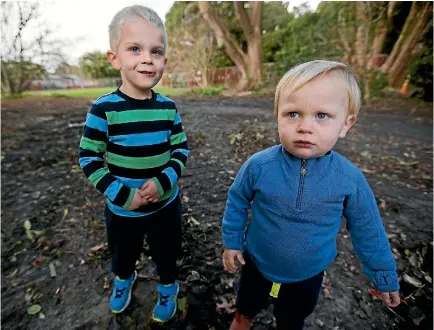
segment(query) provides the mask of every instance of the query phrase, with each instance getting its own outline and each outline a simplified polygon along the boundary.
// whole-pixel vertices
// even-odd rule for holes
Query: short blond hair
[[[354,75],[349,66],[339,62],[323,60],[315,60],[313,61],[305,62],[290,69],[280,80],[276,88],[274,106],[274,114],[276,119],[278,116],[278,106],[281,92],[289,85],[291,86],[290,94],[295,92],[308,82],[317,77],[332,71],[341,72],[347,88],[349,102],[348,106],[349,114],[355,115],[356,119],[361,106],[361,91],[358,83]]]
[[[167,34],[164,23],[155,11],[150,8],[144,6],[138,5],[134,5],[125,7],[115,14],[109,26],[109,41],[111,50],[116,51],[119,45],[119,41],[122,28],[124,24],[127,20],[132,19],[138,17],[145,19],[144,20],[160,29],[163,35],[164,53],[166,56],[168,49]]]

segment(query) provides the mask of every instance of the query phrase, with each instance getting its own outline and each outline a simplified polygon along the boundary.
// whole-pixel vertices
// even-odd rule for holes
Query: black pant
[[[277,298],[273,298],[274,302],[274,315],[276,319],[277,329],[282,330],[299,330],[303,329],[305,318],[310,315],[316,306],[323,279],[323,271],[313,277],[300,282],[289,283],[281,285]],[[245,264],[242,269],[237,298],[237,308],[238,312],[247,317],[254,317],[263,309],[267,307],[270,301],[269,296],[273,283],[267,279],[261,274],[252,260],[247,250],[244,254]]]
[[[142,217],[124,217],[116,215],[106,207],[105,211],[107,232],[108,245],[112,260],[112,271],[122,279],[129,278],[135,269],[135,265],[141,253],[143,246],[144,235],[146,234],[149,247],[152,259],[157,266],[158,273],[162,284],[171,284],[176,280],[177,274],[177,270],[176,261],[180,255],[181,251],[182,237],[182,225],[181,221],[182,213],[182,208],[179,194],[175,199],[162,209],[152,214]]]

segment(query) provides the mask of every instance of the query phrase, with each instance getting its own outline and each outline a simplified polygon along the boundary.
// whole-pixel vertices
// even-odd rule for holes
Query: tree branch
[[[245,36],[248,41],[253,33],[253,32],[249,17],[244,7],[245,2],[241,1],[235,1],[234,4],[236,15],[238,19],[243,30]]]
[[[230,57],[238,67],[243,68],[245,67],[245,53],[241,49],[237,43],[233,40],[231,35],[229,31],[223,24],[220,19],[216,16],[215,12],[210,2],[202,1],[198,3],[201,14],[206,22],[208,23],[216,35],[216,37],[223,40],[224,46],[227,52]]]

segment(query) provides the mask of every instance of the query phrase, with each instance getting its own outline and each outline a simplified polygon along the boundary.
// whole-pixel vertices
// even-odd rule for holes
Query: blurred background
[[[432,53],[433,26],[432,21],[432,2],[414,1],[392,2],[321,2],[314,0],[305,2],[238,2],[193,2],[149,1],[142,4],[153,7],[165,22],[169,38],[168,66],[159,86],[177,90],[180,94],[193,90],[205,94],[220,94],[226,89],[238,92],[266,93],[272,90],[281,76],[293,65],[312,59],[332,59],[349,63],[357,74],[364,92],[364,101],[391,95],[395,92],[432,102]],[[3,96],[19,96],[25,93],[49,95],[54,90],[59,94],[99,95],[104,88],[111,90],[120,84],[119,73],[110,67],[105,54],[108,48],[108,25],[113,15],[121,8],[136,2],[124,1],[108,6],[99,1],[85,2],[19,2],[2,2],[2,60],[1,90]],[[91,89],[87,91],[76,91],[76,89]]]

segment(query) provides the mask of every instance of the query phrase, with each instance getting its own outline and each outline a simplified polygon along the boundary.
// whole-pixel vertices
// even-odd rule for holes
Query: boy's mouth
[[[308,148],[313,146],[314,144],[312,142],[305,140],[298,140],[293,143],[298,147],[307,148]]]
[[[146,71],[138,71],[139,73],[150,77],[154,77],[156,74],[156,72]]]

